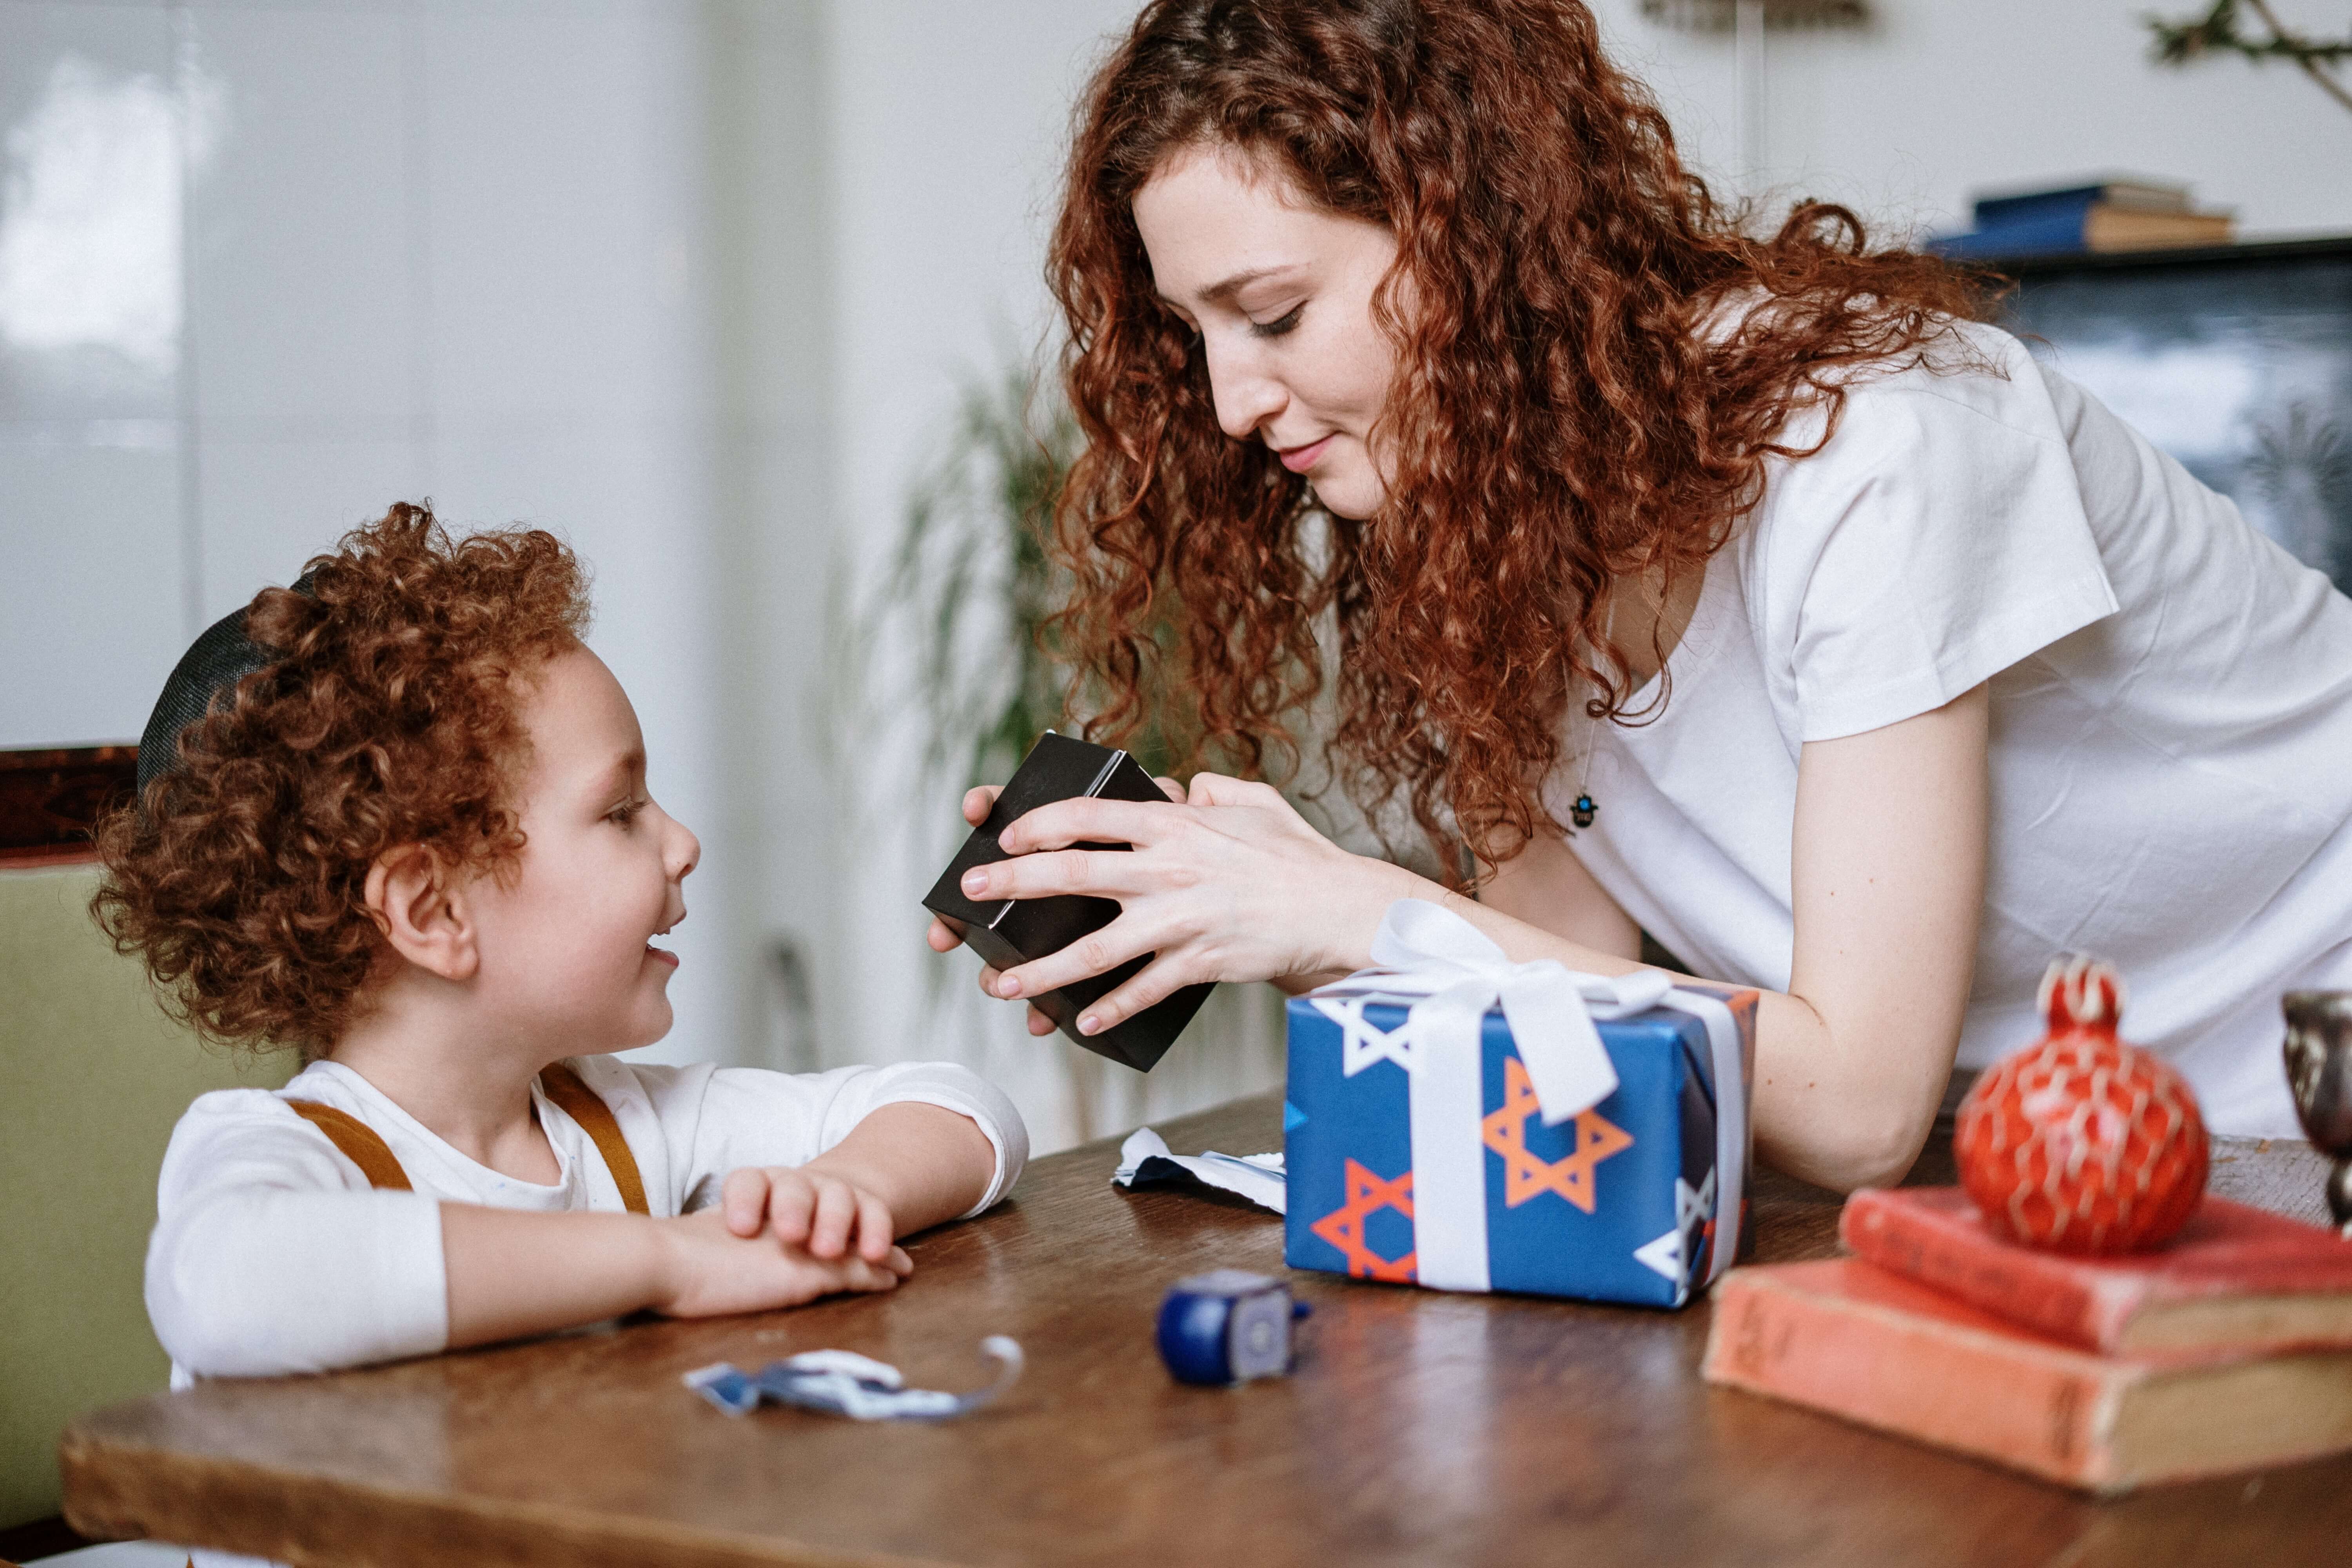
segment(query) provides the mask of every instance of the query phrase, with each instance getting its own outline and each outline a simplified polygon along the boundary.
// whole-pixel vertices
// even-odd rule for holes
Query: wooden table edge
[[[426,1533],[440,1552],[465,1551],[487,1562],[562,1564],[571,1568],[954,1568],[940,1560],[874,1552],[846,1552],[766,1536],[749,1536],[619,1513],[583,1520],[577,1510],[516,1499],[468,1498],[344,1479],[305,1478],[300,1510],[290,1513],[281,1477],[262,1467],[108,1439],[76,1422],[60,1441],[58,1458],[65,1495],[64,1518],[74,1530],[91,1540],[167,1539],[179,1545],[252,1554],[305,1568],[350,1568],[351,1564],[404,1563],[404,1545]],[[152,1520],[110,1481],[110,1470],[141,1474],[145,1490],[187,1499],[189,1507],[168,1509]],[[333,1514],[337,1542],[323,1556],[299,1540],[303,1515],[314,1510]],[[184,1541],[179,1521],[205,1515],[231,1521],[206,1540]]]

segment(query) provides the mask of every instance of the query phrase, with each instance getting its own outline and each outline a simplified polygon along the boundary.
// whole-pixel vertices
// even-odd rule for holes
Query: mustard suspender
[[[639,1170],[610,1108],[566,1063],[557,1061],[541,1070],[541,1082],[543,1092],[585,1131],[601,1152],[629,1213],[643,1215],[650,1213]]]
[[[544,1068],[541,1076],[541,1091],[586,1131],[603,1157],[629,1213],[649,1214],[640,1171],[608,1105],[567,1065],[559,1061]],[[364,1173],[373,1188],[380,1190],[414,1190],[404,1170],[380,1135],[360,1120],[334,1108],[309,1100],[293,1100],[287,1102],[295,1112],[318,1128]]]
[[[293,1110],[321,1131],[347,1158],[358,1164],[374,1189],[414,1190],[394,1153],[373,1129],[342,1110],[316,1102],[296,1100],[288,1101]]]

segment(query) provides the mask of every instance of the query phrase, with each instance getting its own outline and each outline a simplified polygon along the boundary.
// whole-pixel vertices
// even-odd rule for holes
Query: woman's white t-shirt
[[[1813,456],[1771,463],[1760,503],[1708,565],[1692,623],[1667,662],[1671,695],[1654,723],[1572,725],[1549,792],[1555,816],[1584,788],[1600,810],[1569,845],[1621,907],[1701,973],[1785,991],[1792,962],[1791,839],[1801,747],[1912,718],[1990,683],[1989,879],[1959,1064],[1980,1067],[2038,1037],[2034,991],[2053,955],[2079,951],[2116,963],[2129,990],[2124,1033],[2186,1072],[2214,1130],[2264,1136],[2297,1133],[2280,1061],[2282,992],[2352,984],[2352,602],[2247,524],[2237,510],[2004,332],[1963,328],[1984,365],[1956,370],[1909,369],[1851,384],[1834,434]],[[1784,437],[1800,449],[1818,437],[1824,413],[1812,411]]]

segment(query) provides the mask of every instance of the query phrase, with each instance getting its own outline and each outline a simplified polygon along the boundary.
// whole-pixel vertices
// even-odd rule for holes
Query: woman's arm
[[[1641,930],[1591,874],[1561,837],[1539,833],[1517,857],[1490,870],[1476,897],[1481,906],[1563,938],[1584,948],[1626,961],[1640,958]]]
[[[1986,858],[1988,704],[1981,686],[1937,710],[1871,732],[1804,746],[1791,842],[1795,941],[1790,992],[1764,994],[1758,1016],[1755,1119],[1762,1157],[1788,1173],[1838,1189],[1897,1180],[1917,1156],[1949,1074],[1973,970]],[[1625,926],[1585,900],[1576,883],[1589,877],[1548,859],[1502,882],[1498,901],[1481,905],[1398,868],[1348,854],[1320,837],[1267,787],[1202,774],[1180,807],[1088,800],[1057,802],[1026,815],[1003,836],[1014,858],[974,869],[964,890],[984,899],[1078,892],[1119,900],[1121,917],[1074,947],[984,980],[996,996],[1032,996],[1150,952],[1158,958],[1087,1013],[1102,1028],[1194,981],[1275,979],[1364,966],[1382,913],[1400,896],[1437,900],[1486,931],[1515,962],[1550,957],[1584,971],[1613,975],[1635,969]],[[1089,852],[1063,847],[1087,840],[1131,843],[1129,852]],[[1569,937],[1519,916],[1563,915],[1576,934]]]
[[[1837,1190],[1897,1182],[1918,1156],[1949,1077],[1972,984],[1989,850],[1989,697],[1980,685],[1937,710],[1861,734],[1803,746],[1792,843],[1792,895],[1796,931],[1785,1041],[1767,1058],[1760,1035],[1755,1099],[1759,1146],[1776,1167]]]
[[[1759,1011],[1754,1110],[1760,1154],[1778,1169],[1839,1190],[1900,1180],[1922,1147],[1951,1068],[1972,975],[1987,853],[1987,698],[1979,687],[1940,710],[1875,731],[1803,747],[1791,848],[1795,940],[1790,993],[1764,993]],[[1484,907],[1615,959],[1637,954],[1639,931],[1560,840],[1545,838],[1501,868],[1480,900]],[[1515,957],[1525,956],[1499,928],[1489,930]]]

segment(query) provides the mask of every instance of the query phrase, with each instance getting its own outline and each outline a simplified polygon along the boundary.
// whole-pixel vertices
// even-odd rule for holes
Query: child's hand
[[[685,1318],[751,1312],[796,1306],[833,1293],[881,1291],[892,1289],[914,1268],[907,1253],[885,1240],[881,1257],[872,1260],[855,1253],[828,1259],[812,1257],[803,1247],[755,1233],[748,1237],[739,1234],[721,1209],[709,1210],[656,1223],[662,1244],[661,1284],[653,1309],[669,1316]]]
[[[741,1167],[726,1177],[720,1207],[728,1229],[737,1237],[758,1237],[764,1226],[779,1241],[824,1261],[854,1257],[879,1265],[892,1250],[897,1233],[889,1206],[873,1193],[836,1174],[810,1167]]]

